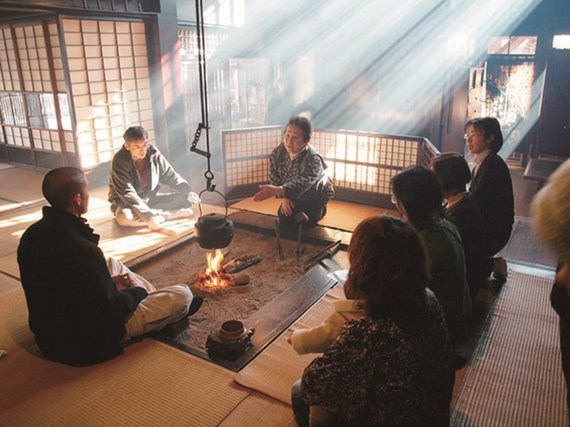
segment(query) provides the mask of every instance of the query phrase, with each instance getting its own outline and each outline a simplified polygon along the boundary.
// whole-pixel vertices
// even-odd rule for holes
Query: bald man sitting
[[[17,253],[22,285],[25,292],[29,313],[29,326],[41,351],[48,359],[76,366],[98,363],[117,356],[132,337],[159,330],[169,324],[180,320],[196,311],[202,303],[201,298],[194,298],[187,285],[174,285],[160,290],[113,258],[107,260],[98,246],[99,237],[82,216],[88,209],[89,195],[87,178],[81,170],[73,167],[63,167],[49,171],[44,178],[42,186],[43,194],[52,207],[43,207],[43,218],[29,227],[22,236]]]

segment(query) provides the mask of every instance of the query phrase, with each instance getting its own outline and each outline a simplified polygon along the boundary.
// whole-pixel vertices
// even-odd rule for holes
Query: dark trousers
[[[301,396],[301,380],[297,380],[292,386],[291,391],[291,398],[294,415],[296,422],[299,427],[308,427],[309,423],[310,407]]]
[[[300,212],[304,212],[308,217],[308,225],[314,225],[320,220],[324,217],[327,211],[326,204],[318,200],[316,201],[296,201],[292,216],[286,216],[281,212],[281,208],[279,208],[278,213],[280,223],[286,226],[288,225],[292,226],[297,224],[295,220],[295,215]]]

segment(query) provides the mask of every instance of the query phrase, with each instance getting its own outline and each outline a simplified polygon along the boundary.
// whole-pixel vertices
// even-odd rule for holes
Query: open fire
[[[200,287],[211,289],[216,289],[225,288],[233,285],[234,281],[233,275],[223,273],[223,263],[224,257],[222,252],[219,248],[213,251],[209,251],[206,253],[207,263],[207,267],[205,271],[198,273]]]

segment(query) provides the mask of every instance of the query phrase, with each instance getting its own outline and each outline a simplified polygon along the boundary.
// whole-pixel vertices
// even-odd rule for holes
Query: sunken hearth
[[[157,334],[157,338],[170,345],[238,372],[336,283],[332,272],[344,268],[346,256],[341,250],[332,258],[328,255],[337,249],[345,248],[350,238],[350,233],[318,226],[303,231],[302,240],[303,255],[297,258],[298,237],[297,230],[281,230],[280,239],[284,259],[280,260],[274,225],[275,217],[249,212],[240,212],[231,215],[235,226],[233,242],[222,250],[223,260],[218,262],[230,269],[233,260],[253,255],[255,262],[247,268],[232,275],[219,286],[211,287],[205,286],[204,279],[208,265],[207,250],[200,248],[193,237],[182,239],[169,247],[163,248],[132,262],[130,268],[145,277],[159,289],[173,284],[182,283],[189,285],[194,294],[204,297],[204,303],[200,311],[190,318],[187,326],[176,332]],[[322,262],[311,262],[311,258],[320,255]]]

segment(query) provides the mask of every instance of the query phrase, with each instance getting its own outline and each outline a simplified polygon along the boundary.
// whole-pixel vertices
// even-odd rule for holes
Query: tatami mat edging
[[[19,290],[3,296],[0,300],[0,347],[8,350],[9,354],[0,361],[0,426],[74,426],[179,425],[218,426],[250,394],[249,390],[238,386],[233,380],[235,373],[151,339],[145,339],[126,348],[124,354],[108,362],[93,366],[77,368],[49,361],[42,357],[27,326],[27,313],[23,291]]]

